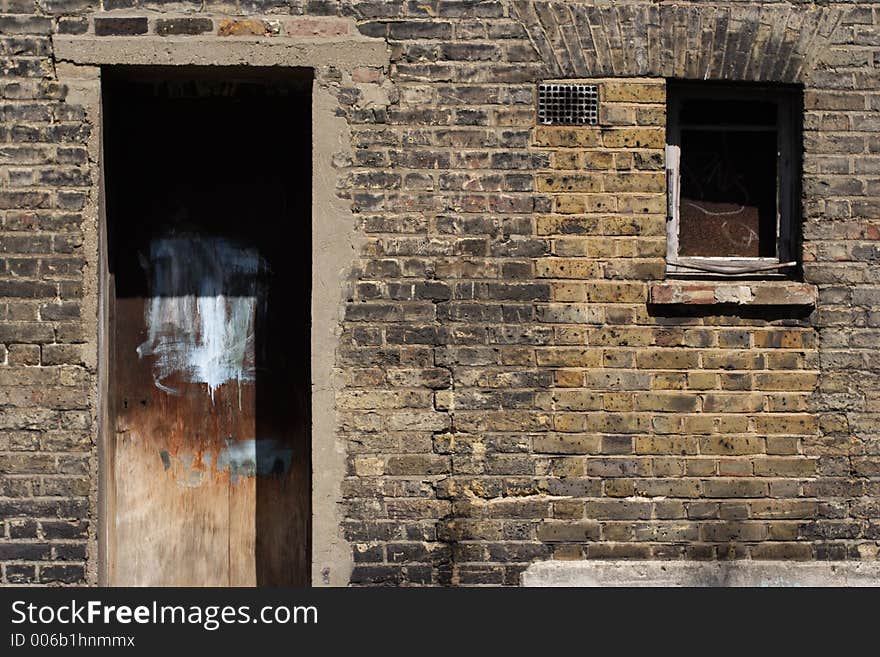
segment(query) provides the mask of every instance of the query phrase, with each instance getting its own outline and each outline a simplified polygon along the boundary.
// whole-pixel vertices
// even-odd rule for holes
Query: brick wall
[[[95,362],[81,346],[93,341],[83,300],[82,208],[98,177],[84,146],[90,127],[54,76],[51,34],[172,34],[179,38],[325,38],[336,28],[319,17],[354,17],[362,34],[389,42],[391,67],[320,77],[335,90],[352,131],[352,160],[339,161],[338,187],[354,210],[365,242],[345,289],[350,296],[336,357],[346,387],[338,395],[339,435],[347,447],[342,531],[353,549],[353,584],[516,584],[522,569],[535,559],[636,558],[876,559],[880,543],[880,303],[880,9],[872,3],[742,2],[263,2],[174,5],[122,2],[0,0],[0,99],[0,231],[0,558],[3,582],[94,582],[96,453]],[[665,278],[665,77],[797,82],[805,86],[803,237],[804,282],[819,289],[814,311],[783,305],[769,283],[762,304],[648,304],[652,283]],[[599,127],[535,128],[536,81],[585,78],[599,85],[602,104]],[[678,302],[701,297],[685,290]]]

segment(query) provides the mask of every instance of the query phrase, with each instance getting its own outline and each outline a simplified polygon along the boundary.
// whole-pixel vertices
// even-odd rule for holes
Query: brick
[[[558,454],[596,454],[599,450],[600,438],[596,435],[546,434],[533,438],[533,449],[535,453]]]
[[[549,127],[539,127],[534,129],[533,138],[533,144],[537,146],[571,148],[592,148],[600,145],[600,132],[592,128],[571,128]]]
[[[348,35],[350,31],[350,22],[346,19],[298,17],[284,21],[284,30],[286,34],[290,36],[309,37],[336,37]]]
[[[574,173],[568,174],[548,174],[540,175],[537,179],[536,189],[540,192],[599,192],[603,191],[603,178],[599,175],[578,174]]]
[[[255,19],[224,19],[219,21],[217,28],[217,34],[220,36],[264,36],[272,33],[271,27],[267,22]]]
[[[155,26],[156,34],[161,36],[178,35],[197,35],[213,31],[213,23],[211,19],[205,18],[182,18],[164,19],[157,19]]]
[[[620,81],[610,82],[606,81],[601,86],[601,97],[604,102],[656,103],[665,103],[666,99],[665,85],[656,82],[648,83],[637,83],[626,81]]]
[[[714,498],[739,498],[762,497],[766,495],[767,491],[767,484],[763,481],[752,479],[707,479],[703,481],[703,489],[705,497]]]
[[[146,17],[98,17],[94,19],[94,28],[96,36],[130,36],[147,34],[148,28],[148,21]]]
[[[665,147],[665,130],[648,128],[610,128],[602,131],[602,143],[607,148],[641,148],[645,149],[654,148],[659,149]]]
[[[599,539],[600,526],[598,522],[594,521],[581,521],[577,522],[559,521],[545,521],[538,526],[537,535],[539,540],[546,542],[579,542],[595,540]]]

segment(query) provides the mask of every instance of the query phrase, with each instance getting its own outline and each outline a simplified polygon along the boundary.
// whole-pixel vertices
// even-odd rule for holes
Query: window
[[[747,84],[729,84],[670,82],[668,87],[667,146],[668,219],[667,224],[667,272],[677,275],[706,276],[781,275],[795,266],[795,232],[799,210],[801,92],[798,88]]]

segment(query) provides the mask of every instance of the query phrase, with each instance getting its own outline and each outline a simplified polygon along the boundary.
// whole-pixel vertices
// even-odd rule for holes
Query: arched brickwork
[[[732,80],[770,80],[778,82],[802,82],[830,38],[841,18],[840,10],[830,7],[748,3],[720,6],[697,2],[683,4],[544,2],[516,0],[512,3],[513,12],[522,22],[536,51],[554,77],[629,76]]]

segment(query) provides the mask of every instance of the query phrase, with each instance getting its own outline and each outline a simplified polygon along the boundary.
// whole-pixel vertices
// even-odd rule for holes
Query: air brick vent
[[[538,123],[544,125],[596,125],[598,121],[598,87],[594,85],[565,83],[540,83],[538,91]]]

